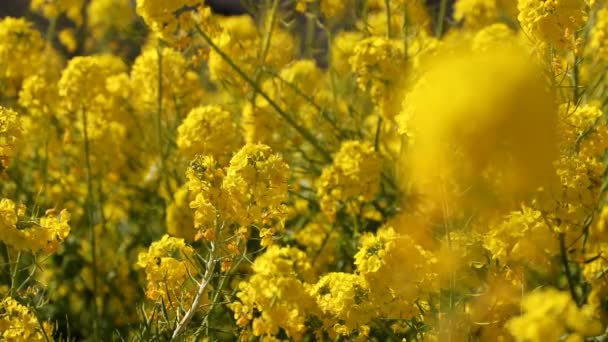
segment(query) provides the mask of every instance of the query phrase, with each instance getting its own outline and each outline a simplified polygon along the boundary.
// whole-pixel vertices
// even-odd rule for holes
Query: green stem
[[[159,184],[162,184],[165,172],[164,158],[162,140],[162,110],[163,105],[162,82],[162,70],[163,72],[162,63],[162,46],[159,44],[157,51],[157,70],[158,74],[157,85],[157,103],[156,124],[159,161],[161,170],[160,171],[159,180]]]
[[[378,116],[378,120],[376,130],[374,144],[374,148],[377,153],[379,150],[379,144],[381,131],[382,123],[383,120],[381,116]]]
[[[196,30],[215,52],[219,54],[226,63],[239,74],[239,76],[245,80],[249,85],[267,101],[280,116],[306,140],[321,154],[325,161],[331,161],[331,156],[321,145],[311,133],[302,127],[273,100],[270,97],[263,89],[232,61],[232,59],[224,53],[200,27],[196,25]]]
[[[385,0],[386,13],[387,17],[387,38],[390,39],[391,39],[392,35],[391,22],[391,15],[390,0]]]
[[[436,37],[439,38],[443,35],[444,31],[444,23],[447,10],[448,0],[441,0],[439,10],[436,29]]]
[[[13,270],[11,276],[11,282],[10,291],[11,297],[14,297],[15,295],[17,278],[18,270],[21,259],[21,251],[19,251],[17,255],[17,256]]]
[[[96,237],[93,222],[94,219],[93,214],[93,188],[90,157],[90,148],[89,143],[87,117],[85,108],[82,108],[82,114],[85,156],[87,183],[87,195],[86,200],[87,222],[90,233],[91,256],[92,260],[93,295],[93,301],[92,305],[93,315],[93,321],[94,339],[99,341],[98,320],[97,297],[98,292],[97,287]]]
[[[560,232],[559,236],[560,250],[560,255],[562,263],[564,267],[569,289],[572,298],[579,307],[580,303],[576,290],[576,286],[573,274],[572,274],[569,263],[565,241],[565,234]]]
[[[306,13],[306,23],[305,40],[304,53],[303,55],[307,58],[313,58],[314,53],[314,49],[313,45],[315,36],[315,24],[317,19],[316,14],[311,11]]]
[[[574,103],[578,103],[580,95],[579,92],[578,88],[579,84],[579,68],[580,58],[575,56],[574,63],[572,71],[573,91],[573,95]]]
[[[267,21],[267,25],[266,33],[264,38],[261,56],[260,60],[260,65],[263,65],[265,62],[267,57],[274,28],[276,21],[276,15],[278,7],[279,2],[278,0],[274,0],[270,12],[269,18]]]

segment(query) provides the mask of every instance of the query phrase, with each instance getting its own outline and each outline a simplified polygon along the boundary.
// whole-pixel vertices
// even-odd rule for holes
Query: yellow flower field
[[[605,341],[608,337],[608,4],[602,0],[241,0],[245,14],[227,15],[217,12],[218,1],[188,0],[31,0],[27,15],[0,19],[0,341]]]

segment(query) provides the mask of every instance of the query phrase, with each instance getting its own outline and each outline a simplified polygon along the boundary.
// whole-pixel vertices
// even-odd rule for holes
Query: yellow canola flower
[[[428,62],[420,79],[404,98],[402,111],[397,120],[406,142],[403,149],[402,170],[407,180],[406,188],[411,187],[429,197],[435,203],[456,203],[462,206],[475,205],[482,207],[494,207],[498,204],[511,203],[547,183],[554,173],[552,164],[557,154],[556,127],[557,111],[552,94],[548,92],[540,72],[528,55],[513,47],[504,46],[485,52],[471,52],[465,50],[442,54]]]
[[[44,46],[44,41],[39,31],[35,29],[32,23],[23,18],[16,18],[8,17],[0,20],[0,79],[4,78],[11,79],[20,79],[35,73],[43,60]]]
[[[212,156],[202,156],[198,155],[191,163],[186,173],[188,181],[187,186],[194,199],[190,201],[189,207],[195,210],[194,215],[194,226],[198,229],[202,229],[203,233],[214,234],[219,210],[223,209],[223,196],[221,188],[222,182],[225,175],[224,170],[220,168],[218,164]],[[215,238],[213,235],[208,235],[208,240]]]
[[[33,116],[38,118],[50,116],[51,113],[55,113],[59,106],[60,100],[57,87],[58,76],[50,74],[31,75],[24,80],[19,95],[19,104],[29,112]]]
[[[523,30],[526,34],[534,40],[542,44],[549,44],[559,50],[573,50],[577,48],[577,36],[578,32],[586,22],[588,14],[587,12],[588,8],[584,0],[549,0],[545,1],[533,0],[518,0],[518,8],[519,12],[518,19]]]
[[[0,336],[3,341],[14,342],[27,342],[25,341],[39,342],[48,341],[52,336],[53,330],[52,325],[47,322],[42,323],[42,327],[35,315],[25,306],[21,304],[13,298],[9,297],[5,297],[0,302]]]
[[[595,336],[601,334],[602,330],[601,324],[593,318],[589,307],[578,308],[568,292],[548,288],[529,293],[522,301],[523,314],[508,321],[506,326],[517,342],[533,342],[558,341],[566,336],[570,339],[582,341],[585,336]]]
[[[38,221],[23,217],[23,208],[16,206],[14,202],[5,198],[0,200],[0,240],[9,246],[18,250],[28,250],[34,252],[42,251],[47,254],[57,251],[60,243],[66,239],[69,234],[71,229],[68,223],[70,219],[70,214],[64,209],[57,216],[52,209],[43,217]]]
[[[153,32],[166,40],[171,41],[174,37],[185,35],[204,19],[211,18],[211,10],[207,7],[203,7],[201,1],[195,0],[174,0],[170,1],[162,0],[136,0],[136,13],[141,16]]]
[[[161,103],[164,117],[174,118],[177,114],[184,115],[194,106],[196,99],[201,91],[198,75],[190,69],[185,57],[177,50],[166,47],[159,51],[153,48],[145,48],[135,60],[131,70],[131,88],[138,90],[134,93],[133,104],[138,113],[155,113],[158,109],[158,96],[162,96]],[[162,62],[159,67],[159,55]],[[159,76],[161,85],[159,93]]]
[[[330,52],[331,68],[339,75],[345,75],[350,72],[350,68],[349,59],[354,53],[355,48],[358,42],[364,37],[362,33],[354,31],[341,31],[333,38]]]
[[[0,106],[0,157],[2,160],[3,164],[6,159],[12,155],[17,140],[22,134],[22,130],[21,121],[18,114],[14,111],[12,109]]]
[[[318,280],[316,284],[308,286],[308,291],[315,299],[317,304],[323,315],[321,317],[326,328],[331,329],[338,335],[348,335],[354,330],[359,329],[368,324],[377,315],[374,309],[375,305],[371,302],[369,285],[361,275],[338,272],[332,272],[326,274]]]
[[[181,303],[186,305],[190,304],[193,294],[193,288],[187,286],[189,278],[196,275],[196,271],[194,250],[185,243],[184,239],[176,238],[164,235],[160,240],[152,243],[146,252],[139,253],[136,265],[145,271],[147,283],[146,295],[149,299],[160,302],[162,300],[164,304],[173,310]]]
[[[605,172],[604,159],[605,152],[608,147],[608,127],[604,118],[604,114],[600,108],[594,105],[577,105],[570,103],[560,106],[559,119],[560,156],[555,163],[556,172],[561,186],[551,189],[550,195],[540,203],[544,210],[552,213],[562,222],[561,229],[576,231],[582,227],[586,219],[592,214],[601,196],[601,186]]]
[[[262,144],[255,144],[247,143],[232,158],[221,187],[225,193],[230,217],[242,227],[247,227],[253,223],[262,228],[259,233],[262,238],[262,245],[266,246],[270,244],[272,236],[277,229],[282,229],[287,213],[286,206],[289,168],[280,155],[273,153],[270,147]]]
[[[407,64],[406,52],[402,41],[394,39],[388,39],[383,37],[373,36],[359,41],[353,50],[353,54],[349,59],[352,72],[357,76],[357,84],[362,91],[368,93],[373,103],[379,108],[379,112],[388,120],[392,120],[396,113],[392,109],[397,94],[400,93],[400,86],[404,79],[404,74]]]
[[[62,102],[67,110],[81,115],[79,111],[84,110],[88,112],[98,111],[107,108],[109,93],[106,86],[106,79],[114,75],[122,73],[126,71],[126,66],[120,58],[112,55],[98,55],[92,56],[76,57],[70,60],[67,66],[63,71],[60,79],[58,85],[59,94],[62,98]]]
[[[355,256],[355,264],[359,273],[367,282],[371,290],[371,297],[378,306],[383,317],[398,318],[411,318],[415,312],[415,300],[422,298],[436,287],[436,276],[434,270],[437,259],[429,252],[420,246],[409,236],[397,234],[391,226],[381,227],[375,234],[366,234],[362,236],[359,250]]]
[[[535,266],[540,266],[549,264],[553,255],[557,254],[558,250],[557,237],[552,227],[548,226],[547,222],[542,216],[542,212],[523,205],[520,210],[512,212],[505,216],[502,221],[497,224],[490,225],[490,229],[485,232],[484,239],[484,246],[492,255],[496,259],[502,263],[515,263],[530,262]]]
[[[228,56],[234,64],[250,77],[255,74],[256,70],[263,65],[268,67],[280,69],[293,59],[296,43],[293,37],[289,32],[278,27],[274,28],[268,42],[264,40],[257,28],[254,20],[248,15],[226,17],[217,21],[222,32],[213,38],[214,42],[222,52]],[[220,54],[211,49],[208,62],[209,74],[210,79],[228,90],[237,94],[244,94],[249,89],[249,85]],[[268,53],[262,55],[257,52],[267,48]]]
[[[340,206],[352,201],[356,203],[369,201],[373,200],[379,189],[381,174],[381,159],[370,143],[362,141],[353,141],[344,141],[339,150],[334,157],[333,164],[323,169],[321,176],[316,180],[317,188],[317,193],[322,211],[330,220],[334,219],[336,213]]]
[[[229,305],[234,312],[234,316],[238,325],[243,326],[252,323],[254,336],[277,335],[280,328],[284,329],[288,336],[296,340],[301,340],[307,328],[306,323],[307,316],[315,312],[316,304],[311,296],[306,290],[305,283],[312,281],[312,267],[310,261],[304,252],[294,247],[285,247],[271,246],[261,255],[256,258],[253,264],[253,275],[246,281],[241,282],[238,287],[239,291],[236,295],[239,300]]]
[[[221,161],[235,149],[238,135],[231,113],[217,105],[208,105],[194,108],[189,113],[177,130],[178,135],[176,141],[178,148],[186,158],[193,158],[196,154],[207,155],[212,155],[216,160]]]
[[[591,29],[589,43],[589,48],[594,56],[599,59],[604,61],[608,60],[608,8],[603,8],[597,11],[593,28]]]

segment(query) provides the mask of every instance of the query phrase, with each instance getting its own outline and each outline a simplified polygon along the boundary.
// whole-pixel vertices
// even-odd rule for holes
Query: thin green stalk
[[[383,120],[381,116],[378,116],[378,120],[376,130],[374,144],[374,148],[377,153],[379,150],[379,145],[381,130],[382,126],[382,122]]]
[[[562,263],[564,267],[570,293],[572,298],[579,307],[581,303],[579,300],[578,295],[576,291],[576,286],[573,274],[572,274],[569,263],[565,242],[565,234],[560,232],[559,236],[560,250],[560,255]]]
[[[273,2],[270,13],[269,20],[267,21],[267,25],[266,33],[264,38],[263,45],[260,58],[260,65],[263,65],[266,59],[269,49],[273,31],[274,31],[274,27],[276,22],[276,16],[278,8],[279,2],[278,0],[273,0]]]
[[[439,38],[443,35],[444,31],[444,24],[447,10],[448,0],[441,0],[440,4],[438,17],[436,27],[436,32],[435,34],[437,38]]]
[[[93,294],[93,321],[94,339],[99,341],[98,320],[97,297],[98,292],[97,285],[97,272],[96,237],[93,222],[94,219],[93,214],[93,186],[91,170],[92,170],[90,160],[90,150],[88,134],[86,109],[82,107],[82,116],[84,140],[85,159],[86,165],[87,187],[86,207],[87,215],[87,222],[90,233],[91,254],[92,262]]]
[[[277,113],[319,152],[325,161],[330,161],[331,157],[330,155],[309,131],[302,127],[273,100],[270,97],[263,89],[232,61],[232,59],[223,52],[201,28],[197,24],[196,29],[209,46],[217,53],[218,53],[227,64],[238,73],[241,78],[242,78],[273,107]]]
[[[14,297],[16,288],[15,286],[17,279],[18,270],[22,255],[20,250],[17,255],[17,256],[13,270],[11,276],[11,280],[10,293],[12,297]]]
[[[207,261],[206,266],[205,272],[202,278],[197,291],[190,308],[186,312],[182,318],[177,324],[170,340],[175,340],[184,330],[187,326],[196,311],[199,307],[201,303],[204,294],[213,276],[214,271],[217,260],[215,253],[215,246],[214,242],[210,242],[211,247]]]
[[[240,264],[244,259],[244,257],[238,259],[234,266],[228,271],[224,277],[222,277],[216,289],[211,302],[211,306],[201,325],[201,329],[204,325],[206,332],[206,336],[210,336],[208,331],[213,328],[210,327],[209,317],[218,303],[218,300],[225,283],[226,279],[230,276],[233,271],[237,269]],[[198,329],[196,333],[198,339]],[[246,249],[245,252],[246,255]]]
[[[575,57],[574,63],[572,71],[573,91],[573,99],[575,103],[578,102],[580,94],[579,93],[579,67],[580,59],[579,57]]]
[[[10,276],[11,272],[10,265],[10,261],[9,248],[7,244],[0,242],[0,244],[3,248],[2,249],[3,254],[3,258],[5,262],[3,266],[4,269],[2,273],[7,275]]]
[[[165,173],[164,156],[163,152],[162,135],[162,112],[163,108],[162,79],[162,46],[159,45],[157,52],[157,70],[158,74],[157,85],[157,103],[156,124],[158,145],[158,149],[159,161],[161,170],[160,171],[159,181],[162,185],[163,178]]]
[[[38,313],[36,313],[35,316],[38,323],[40,329],[46,342],[50,342],[50,339],[47,334],[44,328],[44,326],[42,321],[40,318]]]
[[[306,15],[306,21],[305,42],[304,51],[303,55],[307,58],[314,58],[313,50],[314,52],[313,45],[315,37],[315,24],[317,19],[316,14],[309,12]]]
[[[391,39],[392,35],[391,22],[391,15],[390,0],[385,0],[386,13],[387,17],[387,38],[390,39]]]
[[[403,34],[404,47],[405,47],[404,51],[408,51],[407,48],[407,40],[410,34],[409,29],[410,24],[409,19],[408,7],[407,6],[403,6],[403,24],[402,28]]]
[[[39,266],[35,257],[35,254],[34,257],[34,261],[33,263],[34,265],[32,269],[24,281],[22,282],[21,283],[17,289],[16,292],[20,292],[29,282],[34,276],[36,272],[36,271],[39,267]]]

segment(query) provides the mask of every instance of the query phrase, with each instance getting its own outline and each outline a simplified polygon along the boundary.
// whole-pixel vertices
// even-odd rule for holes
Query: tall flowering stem
[[[87,191],[86,202],[87,222],[89,227],[90,235],[92,266],[93,290],[93,301],[92,305],[93,315],[93,322],[94,336],[97,340],[99,336],[98,327],[98,318],[97,297],[98,293],[97,278],[97,266],[96,243],[96,237],[93,222],[94,219],[93,214],[93,209],[94,205],[93,200],[93,187],[91,170],[89,138],[88,135],[88,129],[86,108],[82,107],[81,112],[83,127],[85,160],[87,179]]]

